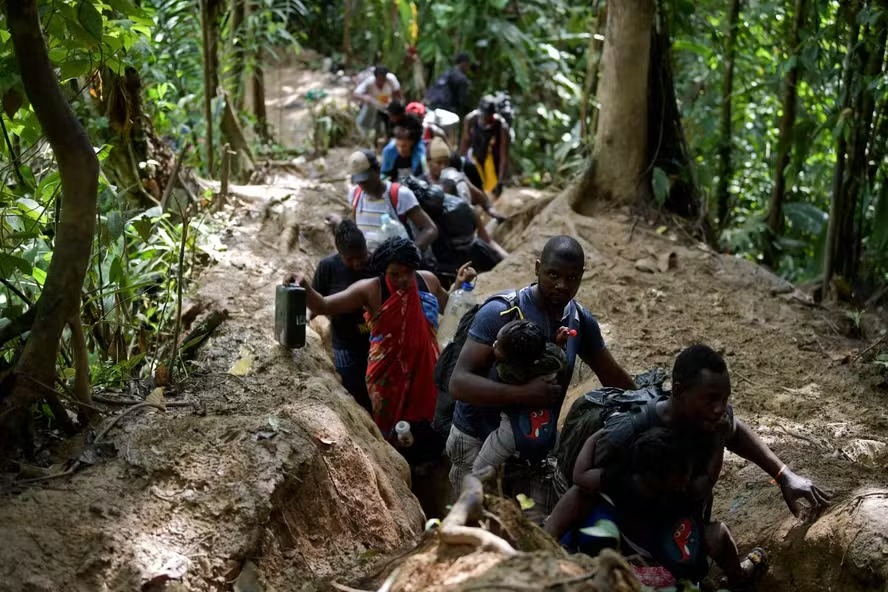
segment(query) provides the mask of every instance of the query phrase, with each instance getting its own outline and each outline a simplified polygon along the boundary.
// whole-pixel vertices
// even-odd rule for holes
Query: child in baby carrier
[[[496,358],[495,379],[506,384],[525,384],[538,377],[549,377],[553,382],[565,366],[565,355],[562,349],[570,333],[559,332],[559,344],[548,343],[545,335],[539,326],[529,320],[514,320],[501,328],[493,345],[494,354]],[[473,465],[473,473],[480,474],[488,467],[498,469],[507,461],[516,456],[522,460],[535,461],[545,457],[554,444],[556,434],[555,409],[511,409],[502,413],[500,426],[487,437]]]

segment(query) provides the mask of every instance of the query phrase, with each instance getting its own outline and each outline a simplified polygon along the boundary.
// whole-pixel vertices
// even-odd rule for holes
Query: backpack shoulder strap
[[[418,290],[424,292],[430,293],[426,280],[423,277],[419,272],[416,272],[416,281]]]
[[[401,184],[397,182],[391,182],[389,192],[390,202],[396,216],[400,221],[406,227],[408,219],[406,215],[403,215],[398,212],[399,196],[399,192]],[[413,237],[409,228],[407,228],[408,232],[412,240]]]
[[[632,424],[634,435],[636,436],[650,428],[655,424],[657,411],[656,410],[656,405],[661,398],[657,397],[645,403],[643,408],[632,414]]]
[[[519,306],[519,290],[511,290],[509,291],[491,296],[488,300],[488,302],[495,299],[504,301],[507,306],[506,310],[501,312],[499,316],[504,316],[517,311],[518,318],[523,320],[524,316]]]
[[[390,185],[390,200],[393,207],[397,214],[397,207],[398,209],[400,184],[396,182],[392,182]]]
[[[357,208],[360,198],[362,194],[362,189],[359,185],[355,187],[354,195],[352,200],[352,204],[353,214],[357,214]]]

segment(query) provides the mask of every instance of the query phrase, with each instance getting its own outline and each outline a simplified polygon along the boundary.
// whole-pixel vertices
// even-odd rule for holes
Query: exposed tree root
[[[484,495],[481,480],[473,475],[467,475],[463,482],[462,492],[450,511],[443,521],[438,531],[439,538],[444,544],[459,545],[469,545],[499,552],[510,556],[518,553],[509,543],[500,537],[482,528],[466,526],[467,523],[476,521],[483,516]]]

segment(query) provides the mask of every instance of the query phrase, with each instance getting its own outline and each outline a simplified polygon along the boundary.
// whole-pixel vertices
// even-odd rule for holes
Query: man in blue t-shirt
[[[547,242],[536,265],[537,282],[519,291],[517,307],[524,319],[531,320],[540,326],[550,342],[554,343],[559,331],[577,331],[569,337],[566,349],[566,366],[555,384],[540,378],[524,385],[503,384],[490,377],[495,360],[492,346],[501,327],[518,316],[518,311],[507,310],[509,305],[503,300],[493,299],[484,304],[475,317],[451,377],[450,392],[456,402],[451,429],[446,448],[452,464],[450,477],[454,490],[458,492],[464,477],[470,472],[484,440],[499,425],[500,413],[506,407],[549,408],[553,410],[550,421],[556,423],[578,357],[589,365],[604,386],[632,389],[636,387],[631,377],[614,359],[604,343],[599,326],[593,315],[573,300],[579,289],[584,272],[585,256],[581,245],[570,236],[557,236]]]

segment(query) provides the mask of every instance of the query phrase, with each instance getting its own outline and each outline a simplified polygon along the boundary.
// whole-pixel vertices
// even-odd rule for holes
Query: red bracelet
[[[777,481],[783,473],[787,467],[784,463],[780,469],[777,474],[773,477],[772,482],[777,483]]]

